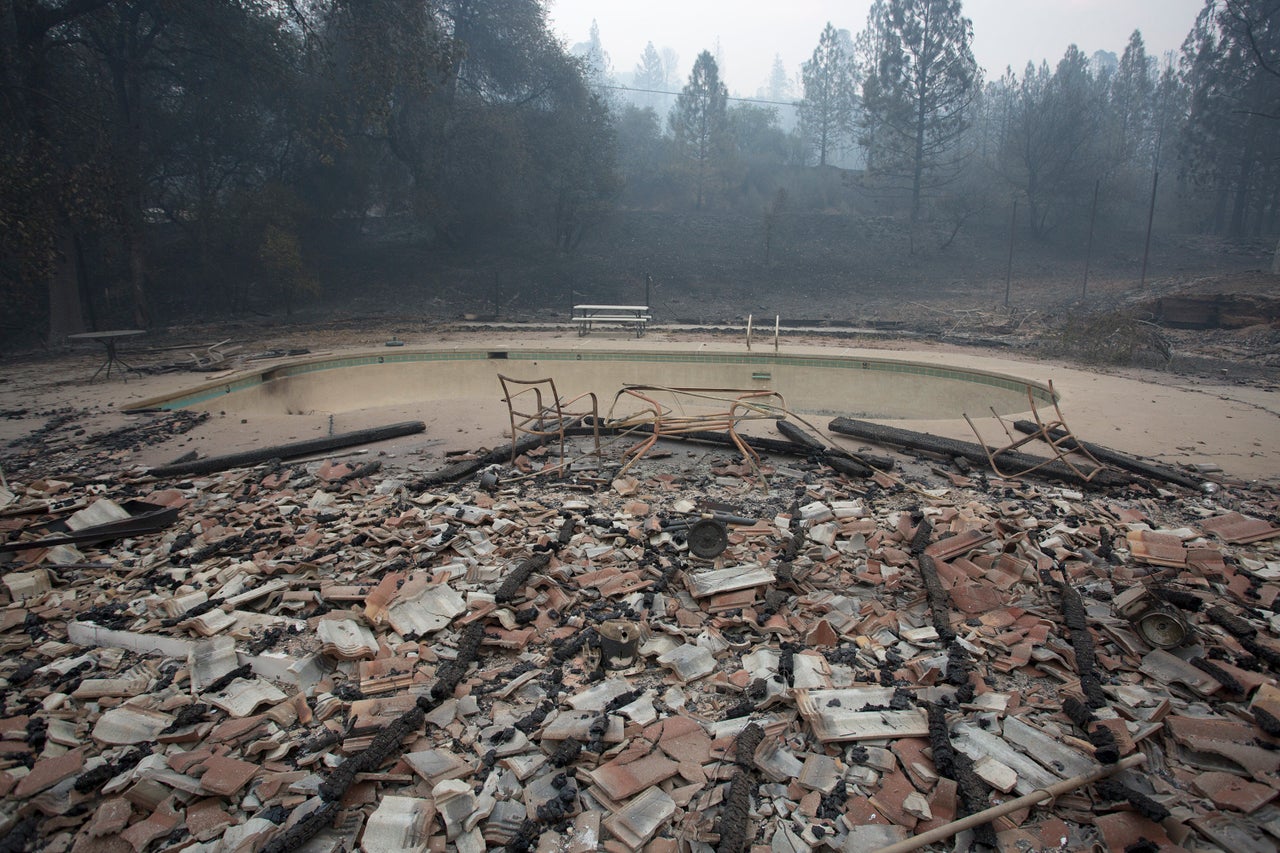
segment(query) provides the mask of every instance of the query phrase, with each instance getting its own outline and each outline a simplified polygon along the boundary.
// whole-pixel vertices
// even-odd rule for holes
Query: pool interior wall
[[[662,351],[476,350],[401,350],[302,360],[231,378],[139,404],[138,408],[195,409],[250,415],[336,413],[419,402],[468,399],[500,400],[499,373],[523,379],[554,379],[561,396],[594,391],[600,399],[601,415],[607,414],[616,392],[626,384],[777,391],[793,412],[881,419],[940,419],[1026,412],[1030,409],[1029,393],[1037,406],[1053,402],[1049,387],[1010,375],[892,359]]]

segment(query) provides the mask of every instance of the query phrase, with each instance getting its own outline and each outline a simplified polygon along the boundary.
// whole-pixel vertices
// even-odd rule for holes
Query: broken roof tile
[[[366,468],[337,460],[206,476],[169,491],[183,522],[145,542],[111,544],[109,561],[86,549],[65,568],[21,563],[0,596],[14,603],[0,614],[8,701],[0,716],[0,791],[44,809],[100,764],[117,772],[56,830],[143,852],[185,818],[190,840],[221,849],[259,848],[330,801],[350,810],[325,814],[314,842],[327,849],[481,849],[511,844],[522,831],[541,849],[671,852],[679,842],[714,846],[731,776],[749,771],[760,786],[750,808],[774,825],[774,847],[854,849],[943,824],[957,813],[958,786],[932,763],[925,703],[946,701],[949,740],[989,783],[1016,794],[1097,768],[1093,738],[1109,730],[1124,753],[1145,741],[1160,744],[1169,773],[1150,776],[1158,799],[1221,809],[1252,832],[1273,815],[1275,684],[1264,660],[1280,629],[1268,612],[1280,593],[1280,566],[1268,540],[1231,542],[1232,523],[1210,496],[1158,502],[1133,494],[1103,496],[1010,481],[987,493],[978,479],[897,476],[864,496],[855,480],[828,478],[810,461],[775,467],[779,484],[763,493],[740,479],[750,466],[713,463],[711,478],[635,472],[620,496],[592,457],[559,482],[532,479],[482,488],[473,481],[412,489],[404,475],[347,477]],[[1112,611],[1112,598],[1157,576],[1201,599],[1236,596],[1236,623],[1187,606],[1182,615],[1202,649],[1149,652],[1136,629]],[[1061,695],[1081,688],[1088,659],[1071,641],[1054,584],[1039,583],[1043,572],[1070,579],[1081,598],[1107,705],[1084,727],[1063,717]],[[764,520],[733,528],[718,560],[692,564],[666,518],[705,510]],[[1001,835],[1003,840],[1081,843],[1092,835],[1087,794],[1040,806],[1044,818]],[[640,650],[624,669],[611,668],[598,649],[600,625],[614,619],[637,626]],[[36,793],[41,777],[63,749],[80,750],[86,764]],[[925,544],[946,595],[933,610],[913,548]],[[497,592],[531,553],[549,557],[501,606]],[[747,766],[736,763],[736,738],[755,722],[766,732]],[[1211,811],[1181,824],[1226,840],[1236,830]],[[1237,493],[1241,517],[1271,513],[1261,495]],[[1104,839],[1130,827],[1128,817],[1097,816]],[[59,494],[120,500],[114,483],[82,496],[71,482]],[[916,543],[922,514],[934,530]],[[845,801],[826,801],[844,782]],[[153,742],[160,754],[133,754]]]
[[[28,798],[80,772],[85,762],[84,749],[75,749],[54,757],[44,758],[35,763],[28,774],[19,780],[12,794],[18,798]]]
[[[678,763],[661,754],[650,753],[627,761],[623,755],[587,773],[593,783],[601,788],[608,797],[614,800],[622,801],[677,774],[679,767]]]
[[[1280,537],[1280,528],[1264,520],[1244,515],[1234,510],[1223,515],[1202,520],[1199,524],[1203,529],[1225,542],[1233,544],[1244,544]]]

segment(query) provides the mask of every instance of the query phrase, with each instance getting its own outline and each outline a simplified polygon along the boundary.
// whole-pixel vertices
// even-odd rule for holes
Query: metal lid
[[[687,539],[690,551],[696,556],[706,559],[712,559],[720,555],[728,546],[728,534],[726,526],[720,522],[713,519],[703,519],[693,524],[689,529]]]
[[[1187,627],[1178,617],[1163,611],[1157,610],[1141,616],[1136,623],[1137,628],[1145,640],[1152,645],[1159,648],[1172,648],[1182,645],[1187,636]]]

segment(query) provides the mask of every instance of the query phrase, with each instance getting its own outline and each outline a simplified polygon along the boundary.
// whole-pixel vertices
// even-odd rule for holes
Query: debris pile
[[[560,850],[872,850],[978,815],[963,837],[1004,850],[1274,850],[1280,835],[1280,609],[1280,528],[1275,494],[1226,487],[1214,494],[1119,488],[1100,490],[916,473],[847,478],[814,459],[774,459],[765,492],[729,450],[710,468],[647,460],[619,480],[601,463],[567,481],[468,469],[464,483],[336,462],[265,465],[164,480],[133,471],[108,484],[29,478],[0,490],[0,526],[6,545],[0,623],[0,848],[17,851]],[[40,545],[71,512],[129,499],[179,511],[171,525],[106,541]],[[985,810],[1114,765],[1115,774],[988,820]],[[730,519],[717,556],[702,559],[689,550],[690,519]]]

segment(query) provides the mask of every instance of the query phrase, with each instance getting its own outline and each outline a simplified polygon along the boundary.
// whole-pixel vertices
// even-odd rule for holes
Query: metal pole
[[[1145,288],[1145,281],[1148,263],[1149,252],[1157,190],[1159,173],[1157,168],[1154,173],[1148,220],[1140,280],[1140,289]]]
[[[652,279],[651,274],[647,273],[645,275],[645,306],[647,307],[651,306],[650,295],[650,290]]]
[[[1093,243],[1096,214],[1100,183],[1100,178],[1095,183],[1095,191],[1093,197],[1087,244],[1084,274],[1081,296],[1083,300],[1087,293],[1087,287],[1092,247]]]
[[[1104,765],[1089,774],[1083,774],[1057,783],[1015,799],[954,821],[903,841],[879,849],[875,853],[907,853],[929,844],[949,838],[964,830],[988,823],[994,819],[1057,797],[1126,769],[1146,763],[1146,755],[1134,754],[1114,764]]]
[[[1011,219],[1008,261],[1006,279],[1006,288],[1004,300],[1004,305],[1007,309],[1010,304],[1012,267],[1013,260],[1017,210],[1017,201],[1016,197],[1013,201]]]

